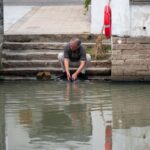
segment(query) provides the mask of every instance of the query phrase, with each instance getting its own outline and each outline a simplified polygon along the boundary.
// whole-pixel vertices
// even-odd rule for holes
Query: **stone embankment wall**
[[[150,80],[150,37],[112,37],[112,61],[112,79],[115,80],[128,80],[126,81],[133,80],[146,80],[144,81]]]
[[[140,80],[145,81],[150,80],[150,30],[149,26],[150,22],[150,2],[145,4],[142,1],[137,3],[130,3],[130,0],[111,0],[112,12],[112,80],[124,80],[129,81]]]

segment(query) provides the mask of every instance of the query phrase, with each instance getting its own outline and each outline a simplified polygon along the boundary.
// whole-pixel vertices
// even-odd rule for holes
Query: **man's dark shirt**
[[[84,48],[83,49],[82,45],[78,47],[80,48],[76,49],[78,50],[72,51],[69,44],[68,43],[64,49],[64,58],[68,58],[69,60],[75,62],[73,61],[78,61],[83,60],[81,61],[86,61],[86,52]]]

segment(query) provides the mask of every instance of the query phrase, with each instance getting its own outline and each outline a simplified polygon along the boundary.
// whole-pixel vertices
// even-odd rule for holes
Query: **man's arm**
[[[85,50],[81,45],[80,49],[81,47],[80,53],[81,51],[80,65],[76,71],[72,76],[73,79],[76,80],[78,75],[82,70],[85,66],[86,64],[86,51]]]
[[[80,65],[76,71],[72,76],[73,79],[76,80],[78,75],[82,70],[85,66],[86,65],[86,61],[82,61],[84,60],[80,61]]]
[[[64,49],[64,65],[67,77],[68,80],[70,80],[71,76],[70,77],[69,66],[69,49],[68,51],[69,47],[69,44],[67,44]]]
[[[70,77],[69,66],[69,59],[68,58],[64,58],[64,65],[67,76],[67,79],[70,80],[70,79],[71,75]]]

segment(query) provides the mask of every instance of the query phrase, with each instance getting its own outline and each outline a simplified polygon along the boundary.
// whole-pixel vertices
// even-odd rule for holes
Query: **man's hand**
[[[79,68],[78,68],[74,74],[72,75],[72,79],[75,80],[76,80],[78,75],[82,70],[85,66],[86,62],[85,61],[81,61],[80,64]]]
[[[69,72],[65,73],[67,74],[67,80],[69,81],[71,77],[70,73]]]
[[[72,75],[72,79],[75,80],[77,79],[77,73],[75,73]]]

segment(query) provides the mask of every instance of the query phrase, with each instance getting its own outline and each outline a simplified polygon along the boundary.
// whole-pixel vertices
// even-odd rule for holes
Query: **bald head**
[[[81,41],[77,38],[72,38],[69,43],[70,45],[71,50],[73,51],[77,50],[80,46],[81,45]]]

